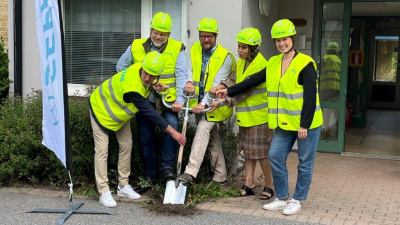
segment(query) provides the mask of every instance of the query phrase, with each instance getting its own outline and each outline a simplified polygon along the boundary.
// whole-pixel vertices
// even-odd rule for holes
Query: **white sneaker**
[[[282,200],[279,200],[277,197],[273,202],[266,204],[263,206],[263,209],[271,211],[276,210],[284,209],[287,205],[288,203]]]
[[[99,203],[106,207],[116,207],[117,205],[117,204],[113,197],[112,196],[110,191],[106,192],[105,192],[101,194],[99,201]]]
[[[291,199],[285,208],[282,213],[285,215],[292,215],[297,213],[301,210],[301,206],[300,201],[293,199]]]
[[[118,188],[117,195],[121,197],[128,197],[130,199],[139,199],[142,197],[136,192],[135,192],[131,185],[126,185],[122,187],[120,186],[118,186]]]

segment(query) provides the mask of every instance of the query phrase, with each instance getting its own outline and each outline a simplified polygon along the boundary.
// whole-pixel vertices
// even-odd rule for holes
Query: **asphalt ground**
[[[127,224],[144,224],[148,225],[173,224],[267,224],[307,224],[302,222],[289,221],[281,219],[260,217],[245,215],[204,210],[200,210],[200,213],[190,216],[171,216],[161,215],[146,208],[142,204],[131,202],[118,202],[118,207],[110,209],[101,206],[96,199],[75,199],[74,204],[81,202],[86,203],[79,209],[102,210],[107,210],[118,213],[117,215],[72,214],[63,224],[86,224],[116,224],[120,225]],[[0,187],[0,200],[1,198],[0,209],[1,215],[0,224],[38,224],[42,225],[51,224],[56,224],[63,214],[61,213],[26,213],[26,211],[30,211],[37,208],[49,208],[53,209],[60,208],[67,209],[69,201],[67,198],[31,194],[11,193]]]

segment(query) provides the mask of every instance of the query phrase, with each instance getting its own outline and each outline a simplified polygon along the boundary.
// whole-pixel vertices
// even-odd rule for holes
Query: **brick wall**
[[[7,49],[8,43],[8,0],[0,0],[0,36],[4,37],[5,42],[5,46]]]

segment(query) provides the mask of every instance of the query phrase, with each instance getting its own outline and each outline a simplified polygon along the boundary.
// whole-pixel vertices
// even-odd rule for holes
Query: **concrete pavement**
[[[263,183],[255,190],[256,196],[252,196],[237,198],[220,199],[215,202],[209,202],[201,204],[199,208],[203,209],[249,215],[270,218],[278,218],[290,221],[306,222],[316,224],[341,225],[346,225],[355,224],[359,225],[392,224],[400,224],[400,161],[383,160],[366,158],[346,157],[337,154],[321,153],[317,153],[314,169],[313,179],[308,196],[307,200],[302,202],[302,209],[297,215],[285,216],[279,211],[264,211],[261,206],[267,202],[258,199],[259,194],[262,193]],[[297,153],[292,152],[289,156],[287,162],[289,174],[289,189],[291,194],[293,193],[297,176],[297,167],[298,162]],[[235,184],[239,189],[244,182],[244,177],[243,173],[236,177],[237,183]],[[258,164],[255,172],[256,177],[262,174]]]

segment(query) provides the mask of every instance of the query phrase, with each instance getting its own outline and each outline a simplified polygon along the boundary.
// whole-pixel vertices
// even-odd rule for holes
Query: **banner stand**
[[[73,191],[73,184],[71,176],[72,166],[71,146],[69,113],[65,56],[64,35],[61,8],[61,0],[35,0],[36,16],[36,20],[41,61],[43,105],[43,144],[55,153],[64,165],[68,171],[70,180],[69,187],[69,209],[63,209],[40,208],[30,211],[26,211],[26,213],[65,213],[57,222],[58,225],[62,225],[68,217],[74,213],[81,214],[96,214],[117,215],[117,213],[108,211],[96,210],[86,210],[78,209],[85,203],[79,202],[74,205],[72,201]]]
[[[68,171],[71,183],[68,184],[70,188],[69,189],[69,208],[67,209],[60,209],[42,208],[38,208],[31,211],[26,211],[26,213],[64,213],[64,215],[57,221],[57,225],[59,225],[63,224],[66,219],[71,215],[74,213],[81,214],[100,214],[113,215],[117,215],[117,213],[109,211],[99,210],[83,210],[78,208],[84,204],[83,202],[79,202],[74,205],[73,204],[72,200],[73,190],[73,185],[70,173],[70,171]]]

